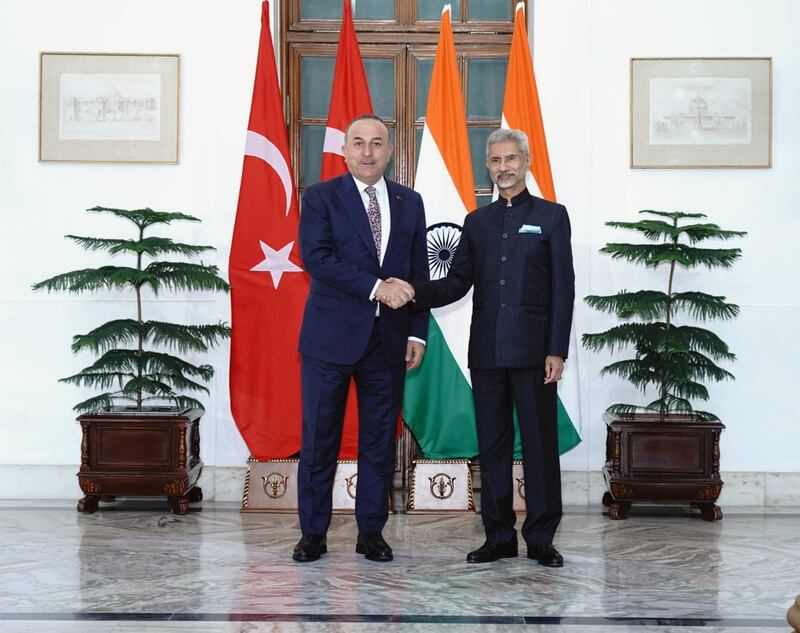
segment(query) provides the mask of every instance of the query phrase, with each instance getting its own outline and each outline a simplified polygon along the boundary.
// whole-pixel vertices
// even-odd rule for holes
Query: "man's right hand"
[[[407,281],[391,277],[380,283],[376,292],[376,298],[382,303],[392,309],[399,309],[414,298],[415,293],[414,289]]]

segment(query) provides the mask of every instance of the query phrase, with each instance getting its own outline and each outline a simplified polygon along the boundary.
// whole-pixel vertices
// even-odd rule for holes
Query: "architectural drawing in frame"
[[[40,98],[40,136],[39,157],[40,161],[178,163],[179,73],[179,55],[102,54],[86,53],[41,53]]]
[[[762,168],[771,167],[771,58],[633,58],[631,62],[631,168],[732,168],[739,167]]]

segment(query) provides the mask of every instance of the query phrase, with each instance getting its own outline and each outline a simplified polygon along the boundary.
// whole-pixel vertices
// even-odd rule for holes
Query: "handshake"
[[[401,308],[415,297],[414,287],[406,281],[391,277],[379,283],[376,293],[375,298],[388,307],[395,310]]]

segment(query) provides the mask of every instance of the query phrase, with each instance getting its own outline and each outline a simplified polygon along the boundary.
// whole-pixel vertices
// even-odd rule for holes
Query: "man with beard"
[[[501,129],[488,136],[486,165],[500,193],[498,200],[467,215],[459,243],[448,275],[440,280],[413,283],[417,310],[439,307],[461,299],[474,285],[473,307],[468,356],[475,408],[481,470],[481,511],[487,542],[466,557],[469,563],[482,563],[517,556],[512,474],[515,408],[518,416],[521,436],[527,516],[521,529],[529,557],[548,567],[562,567],[563,559],[552,543],[562,512],[557,426],[557,381],[561,378],[568,349],[574,298],[574,280],[568,215],[564,206],[531,195],[525,185],[530,163],[527,137],[522,131]]]

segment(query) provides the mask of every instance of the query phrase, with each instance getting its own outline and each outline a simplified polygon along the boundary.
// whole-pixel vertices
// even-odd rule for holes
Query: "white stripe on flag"
[[[414,187],[422,196],[425,206],[426,221],[429,226],[443,222],[451,222],[463,227],[467,211],[455,186],[437,145],[426,124],[423,131]],[[447,344],[466,380],[470,382],[467,359],[468,342],[472,305],[472,289],[463,299],[442,308],[438,308],[431,311],[439,326]]]
[[[343,156],[342,148],[345,143],[345,134],[341,130],[334,128],[326,127],[323,148],[323,153],[330,153]]]

